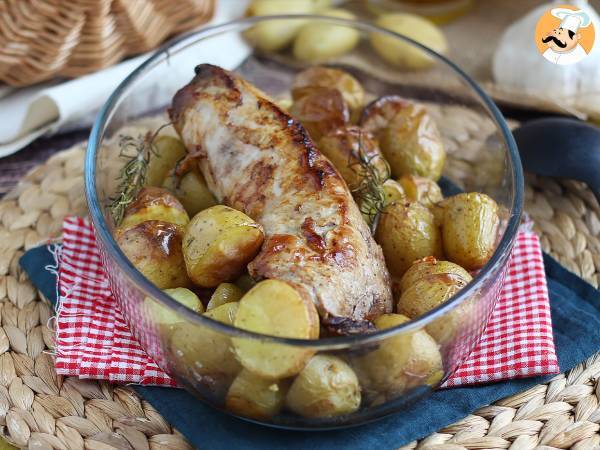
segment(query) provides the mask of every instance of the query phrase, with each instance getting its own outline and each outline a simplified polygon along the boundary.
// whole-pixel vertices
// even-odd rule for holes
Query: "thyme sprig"
[[[119,182],[117,189],[117,195],[110,198],[109,210],[116,226],[120,225],[124,216],[125,210],[135,199],[145,183],[148,166],[152,157],[160,157],[158,150],[155,144],[155,140],[162,129],[172,124],[169,123],[161,125],[155,132],[149,132],[144,135],[140,135],[137,137],[126,135],[119,136],[119,157],[128,160],[121,169],[117,178]]]
[[[359,136],[359,147],[357,155],[357,162],[351,163],[350,168],[358,174],[361,181],[358,185],[352,192],[362,214],[369,226],[372,234],[375,234],[376,228],[381,214],[385,206],[386,199],[383,187],[384,182],[391,177],[391,170],[389,164],[381,155],[377,154],[370,155],[363,149],[362,132]],[[385,169],[382,171],[379,165],[381,162]]]

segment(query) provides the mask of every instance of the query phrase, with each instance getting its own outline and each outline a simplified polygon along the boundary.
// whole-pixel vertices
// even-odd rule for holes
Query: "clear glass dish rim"
[[[181,36],[164,44],[154,52],[120,83],[99,111],[91,130],[86,152],[84,174],[86,199],[97,238],[121,271],[136,288],[166,307],[179,313],[187,320],[233,337],[254,339],[323,351],[344,349],[375,342],[395,335],[420,329],[457,307],[474,293],[491,274],[492,270],[497,266],[506,264],[518,231],[522,212],[524,185],[523,173],[518,150],[511,132],[503,116],[493,101],[474,80],[448,58],[403,35],[379,27],[368,22],[308,14],[304,15],[280,15],[249,17],[207,27]],[[447,301],[418,318],[398,326],[363,335],[323,338],[315,340],[276,337],[244,330],[207,318],[180,304],[153,284],[138,271],[119,248],[109,231],[96,192],[96,154],[101,142],[102,133],[118,101],[137,80],[153,68],[154,63],[167,59],[173,51],[180,51],[205,39],[227,32],[231,32],[256,23],[281,19],[292,20],[315,20],[355,28],[366,33],[376,32],[399,39],[419,48],[448,67],[471,88],[491,114],[508,150],[511,176],[514,188],[514,199],[505,231],[492,257],[467,286]]]

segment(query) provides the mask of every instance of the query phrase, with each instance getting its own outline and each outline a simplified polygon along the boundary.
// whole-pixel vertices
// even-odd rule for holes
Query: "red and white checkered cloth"
[[[149,358],[129,331],[128,327],[110,290],[103,270],[92,227],[87,220],[79,218],[66,218],[63,228],[63,243],[59,271],[59,287],[60,301],[57,322],[56,369],[59,374],[127,383],[175,386],[174,382]],[[535,233],[523,231],[518,236],[500,297],[481,341],[469,358],[446,383],[446,388],[537,375],[558,373],[559,369],[553,340],[548,295],[539,241]]]

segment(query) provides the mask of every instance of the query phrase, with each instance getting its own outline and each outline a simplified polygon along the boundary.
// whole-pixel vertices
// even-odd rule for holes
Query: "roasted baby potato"
[[[179,288],[166,289],[163,291],[181,304],[184,305],[199,314],[204,313],[204,306],[196,294],[188,289],[179,287]],[[154,300],[147,299],[148,305],[154,318],[159,325],[168,327],[183,320],[177,313],[163,306]]]
[[[287,394],[286,405],[290,410],[304,417],[332,417],[352,413],[359,408],[361,401],[361,395],[359,383],[356,374],[343,360],[334,356],[319,354],[312,357],[311,359],[294,380]]]
[[[386,179],[389,175],[389,168],[380,151],[377,142],[370,133],[365,132],[356,125],[334,130],[321,138],[318,145],[319,150],[329,159],[338,170],[351,190],[356,189],[367,174],[366,164],[374,170],[380,179]]]
[[[482,193],[472,192],[474,193],[463,193],[447,198],[443,203],[443,216],[442,231],[444,250],[448,258],[468,270],[475,270],[481,268],[491,257],[495,248],[499,223],[498,205],[492,198]]]
[[[377,25],[408,37],[443,55],[448,47],[445,36],[437,26],[427,19],[417,15],[402,13],[384,14],[376,21]],[[370,38],[371,45],[382,58],[391,64],[412,69],[422,69],[430,67],[434,64],[432,57],[424,51],[409,43],[382,33],[371,33]]]
[[[179,200],[191,218],[199,212],[217,204],[217,201],[207,186],[203,176],[199,173],[195,171],[190,171],[179,178],[176,174],[172,173],[164,179],[162,186],[174,194]]]
[[[161,289],[165,289],[189,286],[190,282],[186,271],[182,248],[183,231],[181,227],[172,223],[156,220],[148,220],[126,229],[118,229],[115,238],[122,251],[136,268],[155,285]]]
[[[402,293],[422,279],[441,274],[459,280],[464,280],[466,284],[472,280],[471,275],[463,268],[457,264],[447,261],[439,260],[434,257],[429,256],[416,261],[413,263],[400,280],[399,285]]]
[[[244,36],[251,45],[262,51],[268,52],[277,51],[285,47],[290,44],[300,28],[306,22],[299,20],[272,20],[256,24],[244,32]],[[247,16],[264,16],[284,14],[309,14],[315,11],[316,7],[321,6],[319,1],[311,0],[296,0],[289,2],[277,0],[255,0],[249,6],[245,14]]]
[[[212,382],[227,384],[242,369],[233,352],[231,340],[228,335],[214,330],[206,326],[200,326],[187,322],[183,322],[174,327],[170,340],[171,353],[175,356],[177,364],[194,374],[210,377]],[[238,309],[238,302],[227,303],[208,311],[204,315],[209,318],[228,325],[233,325],[236,313]]]
[[[230,283],[221,283],[216,289],[212,295],[207,305],[207,312],[226,303],[237,302],[241,299],[243,295],[243,291],[239,287],[234,284]]]
[[[401,393],[411,387],[425,383],[434,384],[439,381],[443,373],[442,359],[437,344],[431,336],[422,329],[414,332],[398,334],[380,341],[376,349],[359,358],[359,365],[368,378],[364,381],[370,390],[392,397]],[[400,314],[384,314],[373,321],[378,330],[397,326],[410,320],[409,318]]]
[[[401,97],[392,95],[383,96],[371,102],[364,108],[360,117],[359,124],[363,129],[371,133],[380,140],[383,131],[387,128],[394,117],[402,110],[412,107],[413,103]]]
[[[189,216],[177,198],[167,190],[159,187],[148,186],[141,189],[133,202],[128,205],[119,228],[123,230],[133,227],[145,221],[161,221],[183,226],[187,225],[189,221]]]
[[[295,39],[293,50],[294,55],[298,60],[310,62],[322,61],[333,57],[340,56],[352,50],[356,45],[360,38],[359,32],[351,27],[330,24],[319,22],[309,22],[303,25]],[[353,14],[348,11],[341,9],[329,9],[321,12],[321,15],[352,20],[356,18]]]
[[[418,202],[429,208],[443,200],[443,195],[439,186],[436,182],[430,179],[413,175],[403,175],[398,181],[402,186],[406,195],[407,200],[411,202]]]
[[[415,260],[429,256],[442,257],[442,243],[440,231],[434,222],[434,217],[428,209],[419,203],[395,203],[387,206],[380,217],[375,236],[376,241],[381,245],[388,268],[393,277],[401,277]]]
[[[203,287],[214,287],[223,282],[233,280],[240,275],[248,263],[256,256],[265,237],[261,226],[243,213],[223,205],[216,205],[200,212],[193,217],[186,229],[183,239],[183,252],[187,272],[194,283]]]
[[[150,156],[146,172],[146,186],[161,186],[167,175],[187,153],[182,141],[174,137],[165,135],[157,137],[152,143],[153,154]]]
[[[226,409],[238,415],[257,419],[268,419],[278,414],[283,407],[289,385],[289,381],[281,380],[265,379],[245,369],[243,369],[234,380],[227,393],[225,400]]]
[[[336,89],[324,87],[307,87],[302,89],[303,96],[297,98],[290,109],[290,114],[302,124],[308,132],[313,141],[318,142],[322,136],[338,128],[345,126],[349,120],[349,109],[340,92]]]
[[[405,192],[402,186],[396,181],[391,179],[387,179],[383,184],[383,189],[385,196],[385,206],[393,203],[407,203],[407,198]]]
[[[318,66],[313,66],[299,73],[295,78],[292,89],[292,97],[296,100],[303,96],[307,92],[305,88],[312,87],[324,87],[338,90],[341,94],[348,107],[353,111],[357,111],[361,109],[364,103],[365,93],[363,87],[357,79],[345,71],[333,68]]]
[[[391,168],[392,176],[397,177],[404,175],[416,175],[437,180],[440,176],[444,166],[446,155],[437,126],[432,118],[421,105],[414,104],[400,110],[389,123],[388,127],[383,130],[380,141],[381,149]]]
[[[242,297],[235,321],[235,327],[271,336],[305,339],[317,339],[319,334],[319,318],[315,307],[311,300],[304,297],[288,283],[276,280],[265,280],[260,282]],[[245,368],[262,377],[275,379],[288,377],[299,373],[314,352],[309,349],[297,348],[256,339],[242,338],[233,338],[233,342],[238,359]]]

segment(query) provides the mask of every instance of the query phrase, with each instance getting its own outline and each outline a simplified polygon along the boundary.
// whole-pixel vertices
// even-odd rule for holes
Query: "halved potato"
[[[472,193],[463,193],[450,197],[443,202],[444,210],[442,228],[444,250],[448,258],[468,270],[475,270],[481,268],[492,257],[496,244],[499,222],[498,204],[490,197],[481,193],[474,192]]]
[[[150,156],[146,174],[146,185],[158,187],[162,185],[163,181],[167,175],[186,154],[187,152],[181,140],[172,136],[163,135],[157,137],[153,142],[153,149],[154,153]]]
[[[182,242],[183,232],[180,226],[159,220],[148,220],[127,229],[117,231],[115,238],[120,248],[136,268],[153,283],[161,289],[175,288],[189,286],[190,282],[186,271],[182,248]]]
[[[434,217],[428,209],[419,203],[393,203],[386,207],[380,217],[375,236],[376,241],[381,245],[388,269],[394,277],[401,277],[415,260],[429,256],[442,257],[442,243],[440,230],[434,221]]]
[[[189,217],[183,206],[176,197],[167,190],[159,187],[148,186],[141,189],[133,202],[128,205],[119,228],[123,230],[133,227],[143,222],[152,220],[172,223],[177,225],[184,226],[189,222]]]
[[[358,80],[347,72],[338,69],[320,66],[313,66],[299,73],[294,80],[292,88],[292,95],[294,100],[297,100],[307,92],[304,88],[311,87],[319,87],[332,88],[337,90],[341,93],[344,100],[352,111],[356,111],[363,107],[365,95],[364,89]]]
[[[206,326],[183,322],[174,327],[170,340],[170,349],[175,358],[177,364],[194,374],[211,377],[212,382],[228,384],[235,375],[242,369],[234,354],[230,337],[226,334],[213,330]],[[236,313],[238,309],[238,303],[234,302],[224,304],[205,313],[205,316],[222,323],[233,325]]]
[[[342,359],[329,355],[319,354],[312,357],[312,358],[294,380],[286,398],[286,404],[289,409],[298,414],[305,417],[332,417],[352,413],[359,408],[361,400],[360,386],[356,374]]]
[[[241,299],[243,295],[243,291],[239,287],[234,284],[230,283],[221,283],[214,292],[211,297],[207,305],[207,310],[209,311],[213,309],[226,303],[237,302]]]
[[[376,349],[359,358],[359,366],[366,372],[368,379],[367,383],[370,390],[391,397],[395,396],[416,385],[437,383],[443,374],[442,358],[437,344],[431,336],[423,330],[399,334],[380,341]],[[409,318],[400,314],[385,314],[373,321],[378,330],[397,326],[410,320]]]
[[[225,400],[225,405],[227,409],[234,413],[239,415],[256,419],[268,419],[274,416],[280,412],[284,404],[286,393],[289,386],[289,382],[285,380],[280,380],[266,379],[259,376],[250,371],[244,369],[238,375],[233,382],[228,391]]]
[[[174,194],[179,200],[185,209],[191,217],[201,211],[217,204],[215,197],[208,188],[202,175],[195,171],[190,171],[179,178],[173,173],[168,176],[164,179],[163,186]]]
[[[408,201],[413,202],[418,202],[429,208],[443,200],[443,195],[439,186],[436,182],[428,178],[411,175],[404,175],[397,181],[402,185]]]
[[[348,106],[340,92],[334,88],[309,86],[295,90],[299,95],[290,109],[290,115],[300,122],[308,132],[313,141],[318,142],[321,137],[331,131],[344,126],[349,122],[350,113]],[[301,94],[298,92],[302,90]]]
[[[365,165],[369,164],[378,176],[383,179],[389,176],[389,169],[379,149],[377,142],[371,134],[356,126],[349,126],[334,130],[321,138],[318,145],[319,150],[329,159],[340,173],[351,190],[356,189],[367,174]]]
[[[393,203],[406,203],[407,199],[403,187],[396,181],[391,179],[387,179],[383,184],[383,189],[385,196],[385,206]]]
[[[260,282],[242,297],[235,321],[235,327],[271,336],[304,339],[317,339],[319,335],[319,320],[317,311],[311,300],[305,297],[289,284],[278,280],[265,280]],[[301,348],[249,338],[232,338],[237,357],[245,368],[260,376],[273,379],[289,377],[301,371],[307,361],[315,352],[311,349]]]
[[[165,289],[164,292],[180,303],[200,314],[204,313],[204,306],[196,294],[188,289],[179,287],[179,288]],[[184,320],[175,312],[163,306],[154,300],[146,299],[152,314],[159,326],[164,326],[168,327]]]
[[[183,253],[185,260],[187,272],[194,283],[204,287],[214,287],[225,281],[231,281],[241,274],[248,263],[256,256],[265,237],[261,226],[243,213],[223,205],[216,205],[200,212],[194,216],[187,227],[183,240]]]

